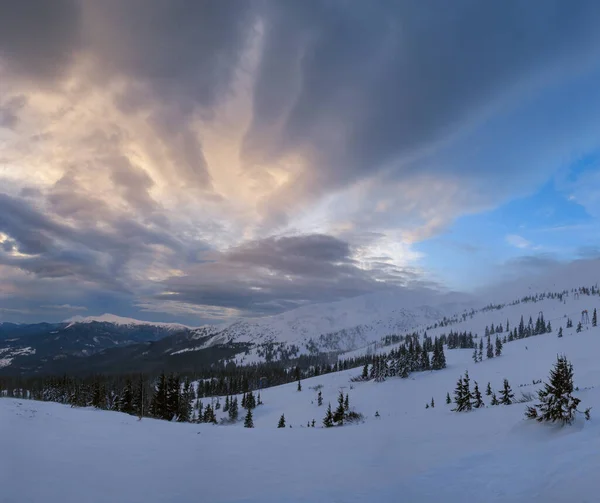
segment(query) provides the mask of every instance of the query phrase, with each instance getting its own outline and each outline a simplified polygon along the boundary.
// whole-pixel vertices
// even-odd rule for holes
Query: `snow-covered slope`
[[[272,342],[288,345],[293,344],[299,347],[300,352],[307,352],[309,346],[316,351],[345,351],[355,349],[389,334],[403,332],[424,323],[434,322],[472,305],[472,300],[466,296],[457,294],[448,295],[407,291],[403,292],[380,292],[334,302],[306,306],[277,315],[261,318],[240,320],[228,325],[221,325],[211,344],[230,342],[260,344]]]
[[[169,501],[254,502],[419,502],[503,502],[530,503],[595,502],[598,497],[597,465],[600,449],[600,366],[600,329],[585,325],[581,333],[565,328],[567,316],[577,325],[583,310],[600,306],[600,297],[582,295],[579,299],[569,296],[564,302],[554,299],[524,303],[478,314],[452,326],[428,330],[430,336],[451,330],[469,330],[481,334],[486,325],[510,322],[511,326],[542,311],[553,327],[552,333],[506,343],[502,356],[474,364],[470,350],[446,350],[447,369],[413,374],[409,379],[390,378],[383,382],[350,382],[360,368],[303,380],[300,393],[294,383],[260,391],[263,404],[254,410],[254,430],[237,425],[179,424],[132,417],[124,414],[18,400],[0,399],[0,425],[8,432],[0,450],[0,495],[3,503],[55,501],[100,503],[118,501],[148,503]],[[496,392],[507,378],[517,396],[541,386],[533,381],[546,380],[557,354],[565,354],[573,364],[582,408],[592,407],[592,419],[562,428],[524,420],[525,403],[491,407],[485,395],[486,408],[466,413],[454,413],[444,399],[465,369],[483,390],[489,381]],[[349,394],[351,408],[365,415],[364,423],[328,429],[320,427],[328,403],[335,405],[339,390]],[[280,414],[285,414],[288,428],[276,429]],[[324,406],[317,406],[317,386],[323,392]],[[36,473],[36,484],[29,483],[30,473]],[[434,398],[436,408],[424,408]],[[315,418],[316,428],[305,427]],[[556,337],[561,326],[565,337]]]

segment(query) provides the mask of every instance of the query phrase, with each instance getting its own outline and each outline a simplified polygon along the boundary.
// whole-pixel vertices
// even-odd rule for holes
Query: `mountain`
[[[106,313],[98,316],[90,316],[84,317],[79,315],[70,318],[64,321],[70,325],[83,324],[87,324],[96,322],[101,323],[110,323],[115,325],[131,327],[148,326],[159,327],[171,330],[180,330],[189,329],[190,327],[182,324],[176,323],[150,322],[119,316]]]
[[[73,319],[60,323],[19,324],[3,323],[0,327],[0,371],[7,373],[32,373],[43,372],[46,367],[50,369],[57,367],[55,363],[62,361],[81,361],[106,349],[123,347],[151,341],[157,341],[187,327],[174,324],[155,324],[126,319],[126,323],[121,319],[105,315],[97,320],[87,318],[82,320]],[[69,365],[63,365],[59,371],[68,371]],[[113,321],[100,321],[111,319]]]
[[[106,314],[96,317],[74,317],[60,324],[16,325],[5,331],[10,335],[0,338],[0,372],[30,374],[34,373],[155,371],[162,368],[178,371],[193,370],[224,359],[243,364],[293,358],[303,354],[336,353],[355,350],[388,335],[406,331],[425,323],[431,323],[462,310],[468,305],[466,297],[457,295],[427,294],[408,290],[400,294],[388,292],[371,294],[335,302],[306,306],[274,316],[241,320],[228,323],[191,328],[180,324],[152,323]]]

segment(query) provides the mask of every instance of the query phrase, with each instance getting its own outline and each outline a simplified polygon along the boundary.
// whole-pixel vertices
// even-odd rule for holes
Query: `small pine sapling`
[[[503,388],[501,392],[501,394],[500,403],[504,405],[510,405],[513,403],[514,399],[514,395],[507,379],[504,379]]]

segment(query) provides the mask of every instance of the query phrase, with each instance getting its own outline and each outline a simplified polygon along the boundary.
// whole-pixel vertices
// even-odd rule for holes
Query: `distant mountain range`
[[[405,332],[423,324],[432,323],[466,308],[466,298],[455,296],[425,296],[417,292],[410,292],[401,296],[389,293],[377,293],[331,303],[306,306],[275,316],[242,320],[220,325],[210,325],[194,328],[179,324],[148,322],[106,314],[95,317],[75,317],[60,323],[17,324],[7,323],[0,324],[0,374],[46,374],[104,372],[122,373],[143,371],[152,372],[161,369],[181,371],[192,371],[223,360],[244,364],[293,358],[300,355],[350,351],[364,346],[386,335]]]

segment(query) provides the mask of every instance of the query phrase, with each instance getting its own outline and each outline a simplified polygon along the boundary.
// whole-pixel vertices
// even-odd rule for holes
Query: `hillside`
[[[431,323],[465,308],[467,297],[460,295],[418,294],[409,291],[400,293],[376,293],[335,302],[309,305],[274,316],[237,320],[232,322],[195,328],[173,323],[152,323],[108,314],[92,317],[77,316],[59,324],[9,325],[4,329],[0,326],[0,374],[39,374],[92,372],[112,372],[117,370],[154,372],[164,368],[181,372],[194,370],[225,359],[241,364],[293,358],[300,355],[350,351],[380,339],[384,335],[404,332],[424,323]]]
[[[91,409],[72,409],[64,405],[9,399],[0,399],[0,423],[10,430],[1,450],[12,454],[8,470],[0,470],[0,486],[7,502],[28,501],[124,501],[150,503],[155,501],[270,502],[362,502],[366,501],[463,502],[587,502],[596,501],[597,483],[595,469],[599,449],[600,369],[596,363],[600,345],[600,329],[587,325],[577,334],[577,315],[599,303],[597,296],[570,296],[561,301],[557,299],[521,303],[479,313],[449,327],[430,328],[428,335],[460,329],[481,333],[490,322],[517,324],[520,316],[536,318],[540,310],[552,324],[553,332],[506,343],[501,356],[474,363],[469,349],[446,350],[447,369],[413,373],[408,379],[390,378],[383,382],[350,382],[360,368],[302,380],[302,391],[298,392],[295,383],[261,390],[263,404],[254,409],[254,429],[244,429],[241,420],[236,425],[178,424]],[[541,386],[532,382],[546,379],[558,353],[564,353],[574,365],[576,392],[584,407],[593,407],[589,423],[579,417],[574,425],[561,428],[524,420],[525,403],[491,407],[485,395],[486,408],[464,413],[453,412],[443,399],[466,369],[483,391],[488,381],[496,392],[507,378],[517,398]],[[320,427],[328,402],[334,406],[340,389],[349,394],[350,408],[365,415],[363,423],[328,429]],[[285,414],[288,428],[276,429],[280,414]],[[323,406],[317,406],[317,386],[322,386]],[[38,473],[37,484],[26,483],[29,473]],[[565,329],[567,317],[573,318],[575,327]],[[306,428],[306,423],[315,419],[316,428]],[[435,408],[424,408],[434,398]],[[203,398],[205,406],[216,398]],[[556,337],[562,326],[564,337]]]

